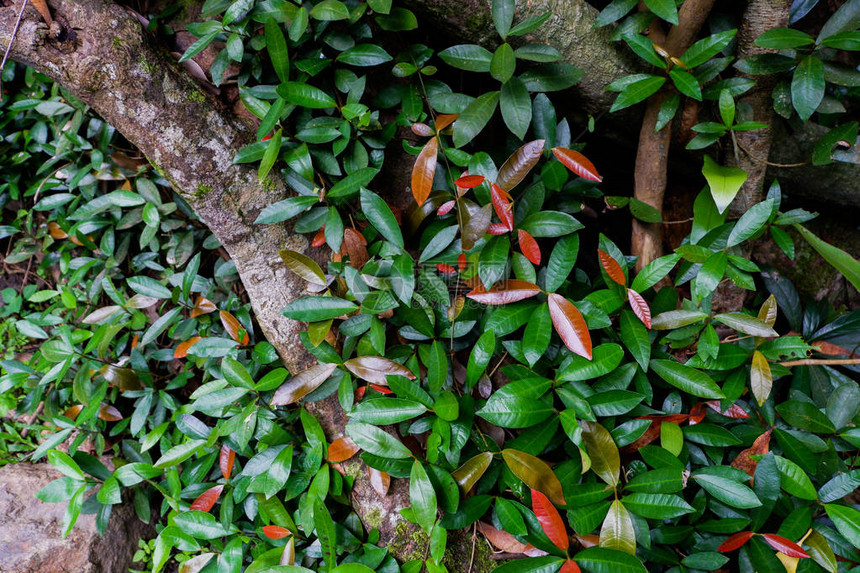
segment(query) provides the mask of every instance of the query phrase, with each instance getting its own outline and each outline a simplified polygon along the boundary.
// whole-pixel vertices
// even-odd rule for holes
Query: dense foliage
[[[860,398],[854,352],[860,344],[860,311],[838,313],[826,303],[802,299],[790,282],[745,258],[746,246],[766,233],[793,258],[793,228],[858,287],[860,263],[800,226],[815,215],[800,209],[782,211],[779,184],[737,221],[724,214],[747,175],[706,156],[690,236],[674,251],[638,271],[613,240],[586,227],[575,217],[590,203],[626,208],[643,222],[661,221],[660,211],[629,197],[602,196],[600,167],[587,159],[551,94],[572,87],[582,74],[548,46],[519,41],[549,15],[517,22],[513,0],[492,1],[498,49],[460,44],[440,51],[406,41],[418,26],[415,14],[388,1],[207,0],[183,61],[215,46],[212,82],[237,81],[244,106],[259,119],[258,141],[238,152],[234,163],[259,163],[259,178],[284,177],[297,194],[262,211],[258,225],[289,221],[334,253],[325,269],[301,251],[282,250],[283,262],[321,294],[288,304],[285,316],[310,323],[301,341],[319,362],[304,372],[287,372],[270,343],[259,339],[233,264],[163,178],[75,98],[30,70],[9,66],[2,79],[12,95],[0,102],[2,236],[9,239],[5,264],[22,268],[21,288],[3,289],[0,410],[41,420],[5,421],[0,443],[3,461],[46,458],[64,475],[38,494],[44,501],[67,502],[67,532],[82,512],[96,513],[103,529],[115,504],[130,496],[141,520],[158,519],[158,536],[137,554],[153,573],[175,559],[184,571],[445,571],[448,531],[474,526],[501,552],[531,556],[499,566],[498,572],[645,571],[849,571],[860,563],[860,510],[846,496],[859,487]],[[734,100],[754,85],[752,79],[722,76],[732,63],[733,28],[707,35],[678,58],[666,56],[641,33],[655,16],[677,24],[676,3],[654,0],[616,25],[615,34],[657,71],[616,81],[618,110],[674,85],[660,115],[668,122],[684,97],[712,101],[719,121],[699,123],[690,148],[705,148],[731,132],[762,127],[741,117]],[[817,39],[793,30],[777,30],[758,42],[784,52],[737,65],[743,72],[789,72],[776,111],[807,121],[824,102],[846,97],[857,72],[834,62],[836,50],[858,48],[857,2],[852,14],[837,11]],[[392,478],[409,480],[410,505],[401,515],[424,530],[424,553],[399,565],[349,506],[348,492],[356,476],[340,464],[359,454],[380,497]],[[336,395],[349,420],[345,435],[329,445],[318,422],[301,404]],[[384,161],[401,149],[412,156],[410,207],[386,182]],[[711,302],[727,282],[755,293],[749,309],[714,313]],[[835,143],[856,137],[856,122],[832,130],[816,151],[816,162],[828,162]],[[624,17],[638,2],[614,0],[599,18],[606,25]],[[847,357],[839,366],[815,359]],[[98,458],[111,456],[113,472]]]

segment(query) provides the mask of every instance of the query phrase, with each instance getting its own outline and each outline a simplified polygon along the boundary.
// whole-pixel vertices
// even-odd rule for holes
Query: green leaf
[[[493,569],[493,573],[557,573],[564,560],[560,557],[547,555],[548,556],[532,557],[524,559],[515,559],[507,562]]]
[[[665,277],[674,267],[680,259],[680,255],[673,254],[660,257],[652,261],[641,270],[633,281],[630,288],[640,293],[653,286]]]
[[[810,500],[817,500],[817,493],[808,475],[795,463],[787,459],[780,456],[774,456],[780,476],[780,483],[783,490],[792,495],[801,499]]]
[[[338,62],[359,67],[367,67],[379,65],[391,61],[393,58],[382,47],[372,44],[358,44],[344,51],[336,58]]]
[[[556,211],[542,211],[529,216],[519,224],[519,228],[529,232],[534,238],[551,237],[558,237],[572,233],[585,227],[582,224],[569,214]]]
[[[704,161],[702,172],[708,183],[711,194],[717,207],[719,214],[723,213],[735,197],[749,175],[740,168],[732,167],[723,167],[717,164],[711,157],[706,155]]]
[[[278,223],[292,218],[305,211],[319,201],[318,197],[314,196],[297,196],[271,204],[263,209],[255,221],[255,224],[267,224]]]
[[[497,235],[490,239],[481,251],[478,263],[478,275],[485,289],[491,288],[496,282],[502,278],[506,269],[510,252],[510,238],[506,235]]]
[[[338,0],[323,0],[311,9],[310,16],[316,20],[325,21],[345,20],[350,18],[349,10],[346,5]]]
[[[778,336],[778,333],[766,323],[754,317],[740,313],[725,313],[715,315],[714,320],[732,328],[744,334],[761,337],[767,337]]]
[[[639,474],[629,481],[626,487],[627,490],[635,492],[652,493],[675,493],[680,491],[684,488],[684,483],[682,479],[682,470],[678,468],[661,468]]]
[[[546,63],[550,62],[554,62],[562,59],[562,55],[557,49],[545,44],[529,44],[517,48],[514,52],[515,56],[519,59],[530,61]]]
[[[253,477],[246,491],[261,493],[267,497],[265,498],[270,498],[283,489],[290,475],[292,466],[293,456],[293,446],[291,445],[282,450],[277,454],[269,467],[264,472]]]
[[[664,77],[649,75],[648,77],[628,84],[618,96],[611,107],[610,112],[615,112],[639,103],[655,93],[662,87],[666,80]]]
[[[336,107],[336,101],[326,93],[318,88],[299,82],[283,82],[277,88],[277,93],[288,102],[304,108],[315,109],[326,109]]]
[[[282,129],[279,128],[269,141],[264,154],[258,167],[258,179],[263,180],[265,179],[277,160],[280,153],[282,137]]]
[[[612,503],[600,529],[599,542],[599,546],[603,548],[621,551],[635,556],[636,543],[634,526],[629,513],[620,500],[615,499]]]
[[[819,500],[823,503],[828,503],[840,500],[842,498],[860,488],[860,469],[856,469],[845,473],[838,474],[822,486],[818,491]]]
[[[531,367],[544,355],[551,339],[552,329],[552,323],[548,305],[545,303],[537,308],[527,324],[523,335],[522,346],[523,354]]]
[[[662,494],[635,493],[625,496],[622,500],[625,506],[631,511],[636,514],[649,519],[669,519],[695,512],[694,508],[680,497],[672,494]]]
[[[85,475],[78,465],[67,453],[56,450],[50,450],[48,453],[48,461],[56,469],[63,474],[76,480],[83,482],[85,479]]]
[[[814,44],[815,40],[809,35],[798,30],[786,28],[774,28],[763,33],[755,39],[755,44],[763,48],[776,49],[791,49]]]
[[[680,92],[687,96],[700,101],[702,100],[702,95],[701,88],[696,78],[689,72],[681,70],[677,67],[671,69],[669,73],[671,79]]]
[[[299,252],[288,250],[280,250],[279,254],[284,263],[290,270],[303,279],[313,284],[325,287],[327,283],[324,275],[318,264],[314,260]]]
[[[654,130],[655,133],[663,129],[674,118],[680,103],[680,98],[678,94],[674,94],[663,101],[660,108]]]
[[[428,410],[424,405],[416,401],[397,398],[386,397],[366,400],[357,404],[352,411],[347,414],[351,420],[366,423],[380,425],[394,424],[420,416]]]
[[[224,377],[231,386],[253,390],[255,386],[253,379],[243,364],[229,357],[225,357],[222,361],[221,369]]]
[[[594,27],[602,27],[617,21],[626,15],[638,4],[638,0],[614,0],[600,12],[594,23]]]
[[[539,458],[524,452],[508,448],[501,451],[504,460],[511,472],[523,481],[529,488],[537,490],[545,495],[556,505],[566,505],[563,489],[560,482],[549,466]]]
[[[395,437],[381,429],[371,425],[362,423],[352,422],[346,426],[346,434],[360,447],[364,450],[372,454],[382,457],[388,457],[398,459],[403,459],[412,457],[410,450],[401,442]]]
[[[640,221],[648,223],[662,223],[662,216],[660,210],[632,196],[629,200],[629,208],[632,215]]]
[[[635,315],[632,311],[627,310],[623,310],[619,318],[620,337],[622,342],[643,370],[647,370],[651,353],[651,343],[647,328]]]
[[[815,111],[824,98],[825,88],[824,65],[818,57],[809,55],[801,59],[792,77],[791,87],[792,103],[802,121],[807,121]]]
[[[513,21],[515,9],[515,0],[491,0],[491,11],[494,24],[497,31],[503,40],[507,37]]]
[[[509,130],[520,139],[524,139],[532,118],[532,105],[526,85],[519,78],[513,77],[503,84],[500,99],[500,106],[502,117]]]
[[[341,199],[350,198],[362,188],[367,186],[373,180],[380,170],[372,167],[364,167],[351,173],[333,185],[325,195],[329,198],[336,198]]]
[[[496,49],[491,60],[490,67],[490,72],[491,76],[503,84],[507,82],[511,79],[514,73],[516,64],[516,59],[513,48],[508,43],[504,43]]]
[[[737,33],[737,29],[732,29],[714,34],[696,42],[686,50],[681,59],[688,68],[694,68],[703,64],[727,47]]]
[[[622,551],[601,547],[591,547],[578,552],[573,559],[587,571],[594,573],[647,573],[647,569],[642,564],[636,557]]]
[[[479,338],[475,344],[470,354],[467,365],[465,382],[466,386],[470,388],[474,386],[485,371],[490,361],[496,345],[495,334],[492,329],[487,329]]]
[[[653,359],[650,363],[651,369],[667,382],[686,393],[698,397],[712,399],[720,399],[725,397],[718,385],[704,372],[668,359]]]
[[[621,347],[614,343],[606,343],[593,348],[591,361],[579,355],[573,355],[567,365],[557,372],[556,377],[558,381],[566,382],[587,380],[605,375],[615,370],[622,361],[624,353]]]
[[[544,92],[564,90],[569,88],[578,82],[583,77],[584,72],[578,68],[570,64],[564,63],[551,63],[549,64],[543,64],[528,70],[518,77],[520,77],[530,92]]]
[[[472,141],[484,128],[494,114],[500,98],[500,91],[492,91],[481,95],[466,107],[454,123],[453,132],[453,141],[455,146],[459,148]]]
[[[546,268],[545,281],[544,287],[547,292],[554,292],[558,290],[570,274],[577,259],[579,247],[579,239],[578,235],[569,235],[563,237],[557,241],[552,251]]]
[[[281,82],[287,82],[289,79],[289,58],[286,40],[279,24],[272,17],[265,23],[265,29],[266,49],[269,55],[274,69]]]
[[[824,259],[841,273],[856,289],[860,290],[860,263],[846,252],[822,240],[818,237],[799,224],[795,224],[794,227]]]
[[[678,25],[678,12],[676,7],[675,0],[645,0],[645,4],[650,11],[662,19],[674,25]]]
[[[798,400],[788,400],[776,406],[776,410],[783,419],[790,425],[803,430],[807,430],[814,433],[830,434],[835,433],[836,429],[830,419],[813,404],[809,402]]]
[[[855,547],[860,547],[860,511],[851,507],[833,504],[825,504],[824,507],[827,514],[833,522],[839,532]]]
[[[436,521],[437,506],[437,497],[426,471],[420,461],[416,460],[413,463],[410,475],[409,488],[409,494],[411,506],[415,520],[422,528],[425,532],[429,533]]]
[[[334,297],[308,296],[296,300],[287,305],[282,312],[286,317],[296,320],[307,322],[314,322],[336,318],[354,311],[358,309],[356,305],[348,301]]]
[[[451,47],[444,50],[438,54],[441,59],[453,67],[467,71],[478,72],[489,72],[493,54],[486,49],[480,46],[472,44],[465,44]]]
[[[491,395],[484,406],[475,413],[495,425],[508,428],[524,428],[533,426],[547,419],[555,411],[551,404],[541,399],[552,384],[551,380],[541,379],[526,379],[509,383]]]
[[[159,282],[149,277],[143,276],[134,276],[126,280],[129,287],[136,292],[142,295],[158,299],[171,299],[171,291]]]
[[[813,154],[813,165],[826,165],[833,162],[831,154],[834,146],[841,141],[846,141],[853,142],[857,139],[858,133],[858,123],[854,121],[839,126],[830,130],[819,140],[814,149]]]
[[[746,486],[733,480],[721,476],[705,474],[693,474],[693,477],[700,486],[712,496],[716,499],[732,507],[743,509],[748,509],[761,506],[762,502],[757,497],[753,491]]]
[[[508,36],[519,36],[527,34],[537,29],[545,23],[552,15],[552,11],[547,11],[540,15],[529,17],[512,27],[508,33]]]
[[[727,240],[727,247],[731,247],[739,244],[751,238],[762,230],[773,212],[775,207],[773,199],[768,199],[757,204],[749,209],[738,219]]]
[[[404,245],[402,234],[396,219],[386,202],[374,193],[364,188],[360,190],[360,199],[362,211],[371,223],[380,233],[384,237],[389,241],[402,249]]]
[[[637,33],[630,33],[623,36],[624,40],[633,51],[641,58],[650,65],[665,69],[667,66],[665,59],[658,55],[655,50],[653,42],[649,38]]]

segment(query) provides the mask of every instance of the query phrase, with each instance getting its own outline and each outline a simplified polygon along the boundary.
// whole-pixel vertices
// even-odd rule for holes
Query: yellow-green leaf
[[[773,381],[771,370],[768,362],[766,358],[760,351],[756,350],[753,354],[750,377],[751,390],[760,407],[766,401],[771,392]]]
[[[301,253],[294,251],[285,249],[278,252],[287,267],[301,278],[313,284],[321,286],[326,286],[326,280],[323,272],[317,263],[309,257]]]
[[[635,556],[636,542],[632,519],[629,513],[620,500],[615,499],[612,503],[601,527],[599,539],[599,546],[601,547],[623,551]]]
[[[605,482],[614,487],[618,486],[620,478],[620,456],[617,446],[608,430],[599,423],[580,420],[580,425],[584,431],[582,435],[592,463],[591,468]]]
[[[510,470],[530,488],[539,491],[545,495],[556,505],[566,505],[561,483],[547,464],[535,456],[513,449],[504,449],[502,453],[503,458]]]

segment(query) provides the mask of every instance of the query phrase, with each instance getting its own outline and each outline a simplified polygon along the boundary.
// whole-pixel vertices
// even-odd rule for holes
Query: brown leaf
[[[523,255],[531,262],[535,265],[540,265],[541,259],[541,252],[537,242],[530,233],[522,229],[518,229],[518,237],[520,249]]]
[[[84,405],[79,404],[69,407],[63,414],[64,416],[72,420],[76,419],[76,418],[82,410]]]
[[[358,445],[353,440],[346,436],[344,436],[333,441],[328,448],[327,457],[327,461],[335,463],[345,461],[355,455],[360,449]]]
[[[735,459],[731,463],[732,467],[745,471],[751,478],[754,477],[757,462],[750,457],[753,455],[763,455],[769,453],[769,443],[772,432],[771,428],[755,440],[751,447],[741,451]]]
[[[497,175],[496,182],[503,190],[508,191],[512,189],[524,179],[536,164],[541,157],[545,141],[543,140],[535,140],[525,144],[516,150],[505,162],[500,168]]]
[[[100,371],[106,380],[112,385],[117,387],[122,391],[132,390],[133,391],[142,389],[143,386],[138,376],[133,369],[121,367],[113,365],[104,365]]]
[[[193,501],[189,509],[197,511],[209,512],[212,508],[220,496],[225,485],[217,485],[207,490]]]
[[[197,342],[203,339],[199,336],[195,336],[183,342],[178,345],[177,346],[174,352],[174,358],[178,359],[185,358],[190,348]]]
[[[417,158],[412,170],[411,183],[413,197],[419,205],[423,204],[429,196],[432,190],[433,181],[437,163],[438,145],[438,138],[433,136],[425,145]]]
[[[510,534],[504,531],[497,529],[491,525],[483,522],[477,522],[477,528],[490,542],[497,549],[502,552],[518,554],[522,553],[527,549],[527,544],[520,542]]]
[[[190,313],[190,317],[193,318],[216,311],[217,307],[214,302],[202,296],[198,296]]]
[[[564,297],[556,293],[550,293],[547,300],[553,325],[567,347],[573,352],[590,360],[592,359],[592,344],[586,322],[576,307]]]
[[[113,406],[108,404],[101,404],[98,414],[98,418],[105,421],[112,422],[118,421],[123,419],[123,417],[119,410]]]
[[[322,363],[311,367],[294,377],[288,380],[278,388],[273,397],[271,403],[274,406],[282,406],[291,404],[299,400],[322,384],[333,373],[338,364],[330,363]]]
[[[460,226],[462,247],[464,251],[468,251],[472,249],[477,241],[483,237],[490,225],[492,217],[490,204],[482,207],[471,201],[461,197],[457,202],[458,218]]]
[[[624,286],[626,283],[626,278],[622,268],[618,262],[611,256],[607,253],[599,249],[598,252],[600,262],[610,279],[620,285]]]
[[[412,132],[419,136],[424,137],[431,137],[434,133],[433,129],[425,123],[417,122],[410,126]]]
[[[443,130],[454,122],[459,116],[459,114],[444,114],[436,116],[435,122],[435,128],[437,133]]]
[[[552,150],[556,158],[567,168],[581,177],[597,182],[601,182],[602,178],[598,173],[592,162],[580,153],[566,148],[555,147]]]
[[[388,385],[387,376],[392,375],[396,375],[403,376],[411,380],[416,378],[409,369],[402,365],[389,359],[378,356],[361,356],[345,361],[344,366],[357,377],[367,381],[371,383],[386,386]]]
[[[385,497],[387,495],[390,485],[391,478],[387,473],[368,466],[369,479],[372,487],[381,497]]]
[[[225,330],[234,340],[242,345],[247,345],[249,342],[249,336],[247,332],[238,320],[230,313],[226,311],[220,311],[220,318]]]
[[[55,222],[52,221],[48,223],[48,230],[51,237],[57,240],[60,240],[68,238],[68,234]]]
[[[45,0],[30,0],[32,5],[36,8],[46,23],[50,26],[53,22],[52,16]]]
[[[219,456],[219,465],[222,475],[225,480],[229,480],[231,475],[236,453],[228,446],[222,445]]]
[[[482,304],[491,305],[501,305],[508,304],[529,298],[534,296],[541,292],[540,288],[536,285],[526,281],[515,279],[497,281],[488,291],[483,286],[479,286],[466,295],[469,298]]]
[[[360,269],[369,261],[369,255],[366,247],[367,242],[361,233],[354,229],[348,227],[344,229],[344,235],[340,253],[341,255],[349,258],[349,264],[356,269]]]

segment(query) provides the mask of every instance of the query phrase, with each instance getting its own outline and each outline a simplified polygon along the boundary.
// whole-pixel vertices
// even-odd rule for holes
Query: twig
[[[476,538],[477,540],[476,531],[476,523],[473,524],[472,541],[472,545],[470,558],[466,572],[467,573],[471,573],[472,568],[474,560],[476,545]]]
[[[741,144],[735,137],[732,131],[733,141],[736,146],[742,150],[745,154],[758,163],[773,167],[786,168],[792,168],[805,166],[810,164],[808,162],[804,162],[788,164],[775,163],[761,158],[755,155]]]
[[[818,359],[808,358],[806,359],[802,359],[791,361],[780,362],[779,365],[787,367],[810,365],[808,366],[817,365],[860,365],[860,358],[856,359]]]
[[[21,8],[18,14],[15,25],[9,40],[9,43],[3,57],[2,62],[0,62],[0,98],[2,98],[2,73],[3,71],[13,44],[15,40],[28,0],[22,0]]]

